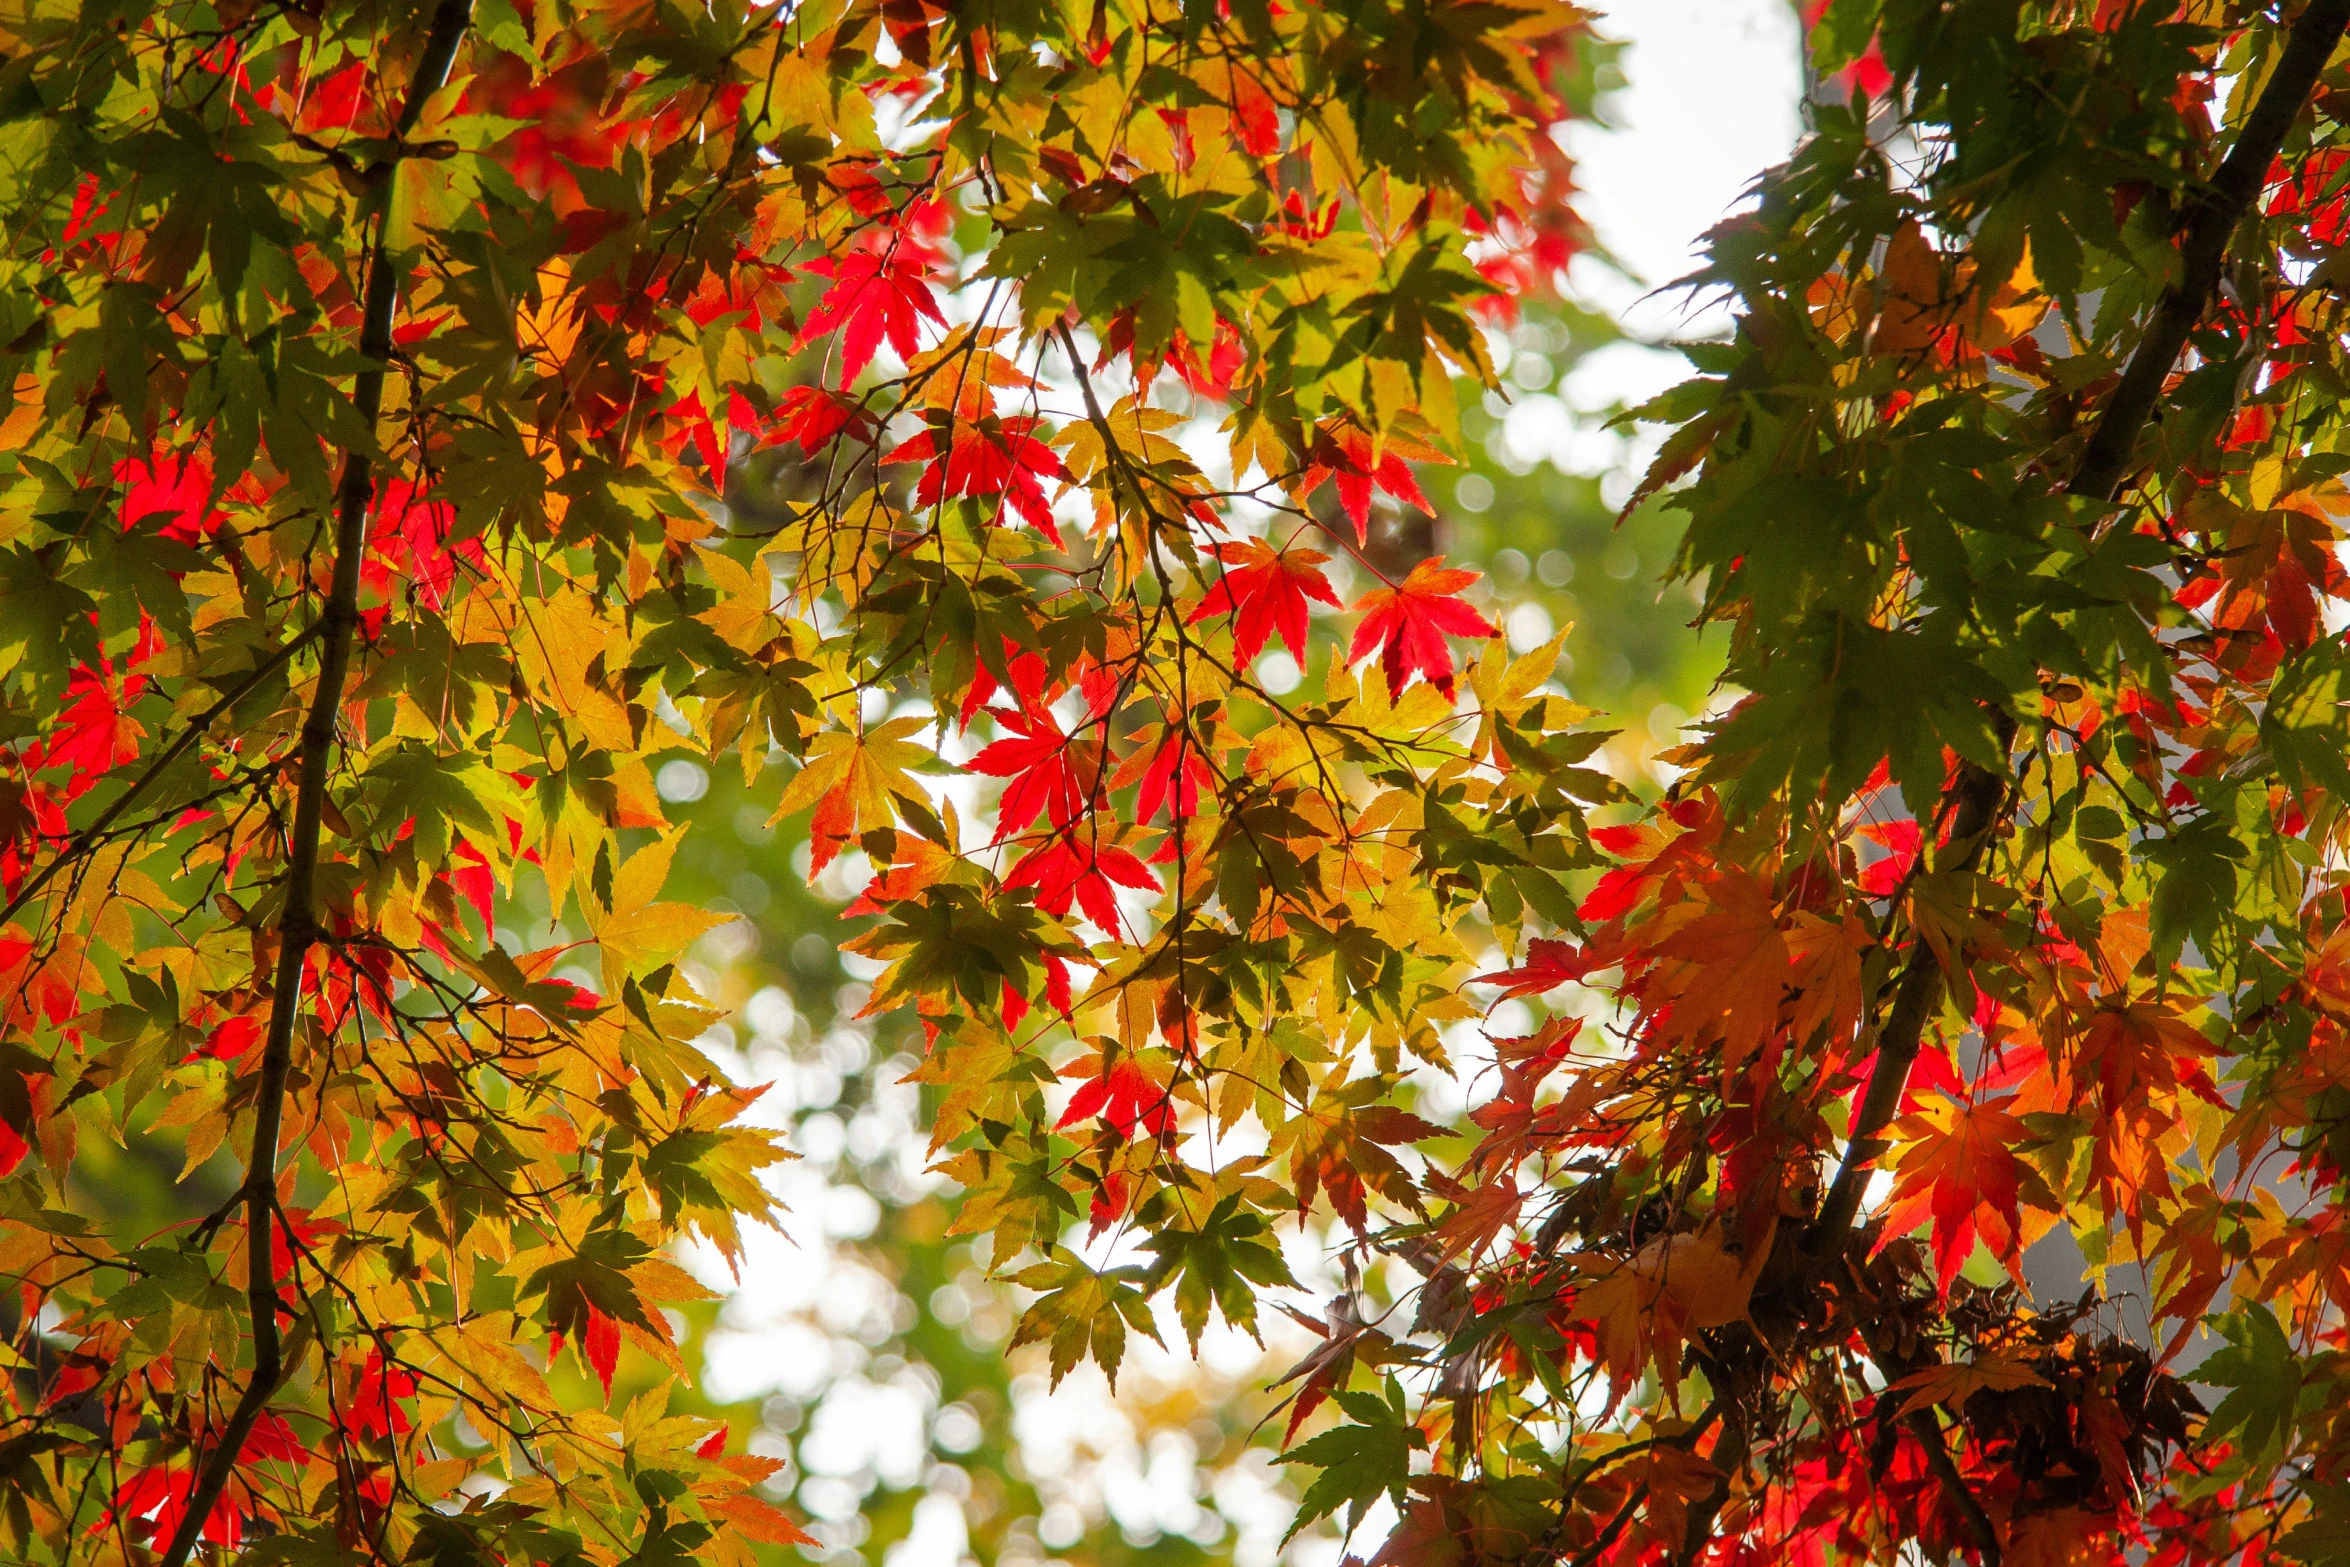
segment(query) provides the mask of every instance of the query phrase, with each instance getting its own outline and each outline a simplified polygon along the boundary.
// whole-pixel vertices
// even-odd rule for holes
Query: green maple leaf
[[[1333,1514],[1342,1504],[1348,1508],[1347,1529],[1350,1534],[1375,1500],[1384,1493],[1399,1510],[1403,1506],[1412,1453],[1427,1449],[1427,1436],[1410,1421],[1403,1391],[1392,1374],[1385,1379],[1385,1398],[1366,1392],[1337,1391],[1332,1398],[1354,1421],[1325,1431],[1282,1456],[1279,1462],[1311,1465],[1323,1471],[1306,1490],[1284,1544],[1311,1522]]]
[[[2273,1453],[2281,1453],[2289,1443],[2304,1376],[2303,1366],[2273,1313],[2265,1304],[2256,1303],[2214,1321],[2229,1342],[2198,1369],[2197,1379],[2232,1389],[2207,1419],[2199,1440],[2208,1445],[2233,1431],[2245,1462],[2256,1466]]]
[[[546,1321],[550,1329],[574,1340],[587,1331],[590,1310],[653,1331],[628,1270],[652,1254],[641,1239],[625,1230],[605,1230],[589,1235],[570,1257],[541,1268],[525,1281],[518,1295],[523,1300],[544,1294]]]
[[[1271,1225],[1263,1214],[1240,1208],[1240,1193],[1225,1195],[1197,1230],[1170,1228],[1151,1236],[1143,1245],[1159,1259],[1150,1271],[1153,1289],[1174,1280],[1178,1313],[1195,1353],[1212,1305],[1230,1323],[1256,1336],[1256,1287],[1296,1285],[1277,1248],[1269,1240]]]
[[[1136,1286],[1147,1277],[1143,1269],[1130,1267],[1098,1272],[1073,1258],[1066,1261],[1047,1261],[1023,1270],[1014,1280],[1023,1287],[1047,1292],[1022,1315],[1011,1340],[1011,1348],[1050,1339],[1051,1384],[1056,1387],[1066,1374],[1088,1355],[1101,1366],[1113,1389],[1130,1329],[1163,1344],[1151,1319],[1148,1295]]]
[[[2341,1567],[2350,1561],[2350,1485],[2315,1488],[2308,1494],[2315,1512],[2278,1540],[2279,1552],[2315,1567]]]

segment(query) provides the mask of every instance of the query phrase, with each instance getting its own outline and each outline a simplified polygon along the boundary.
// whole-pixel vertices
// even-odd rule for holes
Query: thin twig
[[[60,872],[92,849],[124,811],[209,729],[210,725],[256,689],[264,679],[320,634],[324,624],[321,620],[269,654],[244,679],[212,705],[190,720],[182,732],[96,819],[78,833],[0,909],[0,925],[5,925]]]

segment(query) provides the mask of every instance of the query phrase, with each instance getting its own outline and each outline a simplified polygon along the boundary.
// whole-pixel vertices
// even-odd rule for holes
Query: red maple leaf
[[[1199,345],[1194,345],[1179,331],[1175,332],[1166,363],[1193,392],[1205,398],[1222,399],[1230,395],[1234,379],[1245,366],[1247,355],[1231,323],[1218,319],[1214,339],[1203,353]]]
[[[1858,880],[1859,889],[1871,897],[1889,897],[1900,885],[1917,860],[1920,835],[1919,824],[1913,819],[1905,818],[1883,823],[1863,823],[1859,829],[1860,835],[1886,848],[1887,853],[1863,869]]]
[[[1521,966],[1473,976],[1472,983],[1501,985],[1505,987],[1499,1000],[1544,992],[1582,978],[1592,965],[1571,942],[1536,937],[1529,943],[1527,961]]]
[[[673,425],[658,443],[674,457],[689,441],[703,462],[713,489],[722,481],[726,465],[726,443],[720,435],[697,390],[678,399],[666,412]]]
[[[453,507],[401,477],[386,481],[378,494],[375,515],[369,530],[369,545],[380,559],[366,570],[371,587],[388,592],[396,578],[410,583],[425,606],[436,611],[445,607],[455,579],[459,557],[479,568],[486,560],[479,539],[466,539],[451,547],[447,541],[456,519]]]
[[[928,264],[912,246],[894,246],[886,253],[859,251],[837,260],[821,257],[804,270],[833,281],[803,325],[801,344],[843,327],[841,384],[845,389],[871,360],[884,337],[900,358],[911,358],[919,345],[919,321],[924,318],[945,326],[926,276]]]
[[[1067,914],[1074,902],[1099,929],[1116,935],[1121,929],[1112,883],[1143,891],[1158,892],[1161,886],[1146,866],[1127,849],[1100,840],[1093,834],[1057,833],[1024,857],[1005,880],[1006,888],[1036,887],[1036,907],[1055,918]]]
[[[942,411],[933,415],[934,423],[889,453],[883,462],[927,461],[917,492],[917,503],[929,507],[950,496],[983,499],[999,497],[1056,545],[1063,543],[1040,484],[1043,478],[1066,478],[1066,472],[1056,453],[1034,434],[1042,422],[1030,416],[968,418]]]
[[[1207,759],[1205,741],[1182,724],[1169,724],[1160,729],[1156,742],[1129,755],[1112,780],[1113,788],[1138,783],[1134,820],[1139,823],[1151,822],[1162,808],[1169,808],[1176,821],[1195,815],[1202,790],[1214,792],[1218,781]]]
[[[1054,830],[1068,830],[1092,810],[1100,798],[1105,751],[1098,727],[1099,714],[1075,734],[1065,734],[1047,709],[1035,708],[1024,711],[988,710],[999,725],[1013,733],[984,747],[968,764],[974,771],[1010,779],[1001,799],[995,842],[1001,843],[1044,815]]]
[[[225,515],[212,505],[213,472],[210,463],[200,455],[156,452],[150,459],[130,458],[117,463],[114,477],[125,485],[121,516],[126,532],[152,522],[162,537],[190,543],[218,529]]]
[[[1883,1233],[1889,1238],[1905,1234],[1930,1217],[1939,1284],[1946,1291],[1979,1235],[2001,1261],[2012,1265],[2021,1228],[2018,1203],[2021,1168],[2013,1149],[2030,1136],[2024,1124],[2007,1111],[2013,1095],[1973,1104],[1940,1094],[1925,1107],[1900,1119],[1893,1128],[1906,1144],[1897,1160],[1898,1180]]]
[[[1340,602],[1318,566],[1330,557],[1311,550],[1276,551],[1261,540],[1245,539],[1214,544],[1210,548],[1228,569],[1188,619],[1192,624],[1219,612],[1234,615],[1235,663],[1246,666],[1252,660],[1276,631],[1296,661],[1303,665],[1308,597],[1336,607]]]
[[[27,748],[24,762],[30,770],[64,765],[73,771],[61,794],[65,801],[74,800],[113,770],[135,759],[147,730],[127,714],[147,689],[147,676],[131,672],[160,653],[164,647],[151,619],[142,614],[140,635],[119,674],[113,657],[102,655],[97,670],[78,662],[68,676],[66,707],[51,735]]]
[[[414,1397],[419,1386],[415,1374],[388,1366],[380,1350],[375,1350],[354,1380],[352,1396],[347,1406],[338,1414],[336,1423],[345,1433],[367,1438],[383,1439],[413,1429],[413,1415],[401,1402]]]
[[[117,1492],[109,1520],[119,1518],[133,1521],[133,1532],[156,1541],[173,1538],[188,1511],[196,1478],[194,1468],[168,1469],[153,1466],[132,1476]],[[233,1484],[225,1488],[212,1505],[200,1532],[203,1539],[232,1549],[242,1541],[243,1529],[253,1510],[245,1487]]]
[[[208,1058],[231,1062],[240,1061],[251,1048],[261,1042],[264,1030],[262,1020],[252,1016],[231,1016],[212,1028],[203,1043],[182,1058],[181,1065]]]
[[[2323,245],[2339,245],[2350,232],[2339,176],[2350,155],[2338,151],[2311,153],[2290,161],[2281,157],[2273,160],[2267,182],[2271,194],[2264,209],[2269,216],[2305,216],[2304,228],[2313,242]]]
[[[775,420],[769,438],[773,442],[796,441],[805,456],[812,458],[818,449],[844,430],[853,428],[861,432],[872,424],[871,416],[852,402],[820,386],[807,385],[790,388],[777,405]]]
[[[1375,488],[1431,516],[1434,510],[1421,490],[1406,460],[1450,462],[1442,453],[1391,431],[1382,438],[1357,427],[1325,426],[1318,432],[1307,466],[1298,480],[1297,497],[1301,503],[1334,475],[1341,503],[1356,530],[1359,543],[1366,541],[1369,510]]]
[[[1175,1128],[1171,1095],[1167,1086],[1131,1058],[1114,1062],[1080,1063],[1071,1075],[1097,1064],[1101,1070],[1076,1090],[1055,1129],[1063,1129],[1097,1115],[1131,1140],[1139,1127],[1156,1136],[1165,1136]]]
[[[1418,562],[1401,585],[1373,590],[1357,601],[1355,607],[1366,612],[1350,647],[1348,663],[1360,662],[1376,648],[1391,693],[1399,693],[1414,673],[1422,674],[1437,691],[1449,698],[1454,694],[1453,663],[1446,635],[1483,638],[1495,635],[1497,630],[1482,615],[1454,595],[1478,579],[1478,572],[1442,568],[1440,556]]]
[[[1233,124],[1235,138],[1246,153],[1258,159],[1272,158],[1278,153],[1280,129],[1278,104],[1258,79],[1248,72],[1235,69],[1231,76]]]

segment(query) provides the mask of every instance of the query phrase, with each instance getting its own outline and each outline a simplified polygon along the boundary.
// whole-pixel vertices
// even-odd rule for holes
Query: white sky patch
[[[1666,284],[1696,268],[1699,236],[1742,204],[1746,187],[1763,168],[1784,159],[1801,132],[1801,32],[1790,0],[1601,0],[1599,31],[1628,45],[1622,64],[1628,85],[1607,104],[1609,126],[1576,125],[1567,134],[1585,196],[1582,209],[1605,248],[1647,288]],[[1615,309],[1637,336],[1653,339],[1716,333],[1728,325],[1719,307],[1693,314],[1686,294],[1651,295],[1590,268],[1591,302]]]

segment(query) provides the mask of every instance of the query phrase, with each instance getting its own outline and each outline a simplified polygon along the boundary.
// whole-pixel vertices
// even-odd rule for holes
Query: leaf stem
[[[376,491],[371,456],[363,446],[348,450],[337,494],[336,553],[329,595],[314,630],[324,637],[317,684],[299,739],[300,768],[267,1036],[256,1093],[253,1144],[242,1189],[247,1214],[248,1298],[255,1358],[250,1378],[200,1473],[162,1560],[162,1567],[184,1567],[236,1467],[247,1439],[283,1375],[272,1226],[277,1199],[277,1153],[307,952],[319,935],[314,883],[323,823],[327,775],[358,618],[358,597],[366,518]],[[370,367],[358,373],[352,394],[360,420],[372,438],[379,417],[399,282],[388,244],[389,199],[370,258],[359,347]],[[446,78],[472,19],[472,0],[439,0],[404,102],[394,142],[401,146]]]

